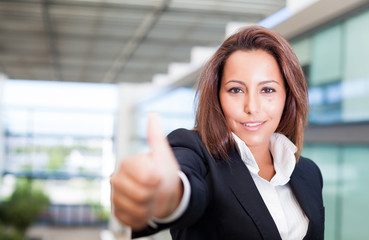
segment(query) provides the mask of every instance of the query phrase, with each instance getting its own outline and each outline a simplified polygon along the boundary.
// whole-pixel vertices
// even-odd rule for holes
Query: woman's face
[[[221,105],[228,125],[234,133],[246,143],[249,148],[261,146],[268,147],[270,137],[275,131],[279,124],[284,109],[286,96],[285,85],[277,62],[274,57],[265,51],[259,50],[243,51],[239,50],[230,55],[224,66],[219,95]]]

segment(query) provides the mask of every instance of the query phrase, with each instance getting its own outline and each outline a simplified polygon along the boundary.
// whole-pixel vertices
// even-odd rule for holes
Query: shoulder
[[[296,165],[298,166],[305,167],[314,168],[318,168],[318,167],[314,161],[308,158],[301,156],[300,157],[300,158]]]
[[[296,165],[296,167],[305,169],[306,170],[318,171],[320,172],[319,168],[315,162],[308,158],[301,156],[299,160]]]
[[[176,142],[180,141],[184,139],[200,139],[200,138],[197,132],[193,130],[189,130],[184,128],[180,128],[173,131],[168,135],[168,139],[172,142]]]
[[[318,166],[315,162],[308,158],[301,156],[299,160],[296,165],[295,170],[297,172],[303,172],[305,176],[306,174],[311,180],[316,179],[318,180],[320,185],[323,186],[323,180],[321,172]]]
[[[205,176],[207,172],[207,167],[209,163],[213,158],[208,152],[198,133],[198,132],[181,128],[173,131],[168,136],[168,140],[174,154],[181,167],[182,171],[187,175],[188,173],[194,171],[199,173],[200,175]]]
[[[205,148],[205,146],[202,141],[201,138],[197,132],[193,130],[189,130],[182,128],[175,130],[168,135],[168,141],[172,148],[186,148],[194,150],[196,152],[203,152]]]

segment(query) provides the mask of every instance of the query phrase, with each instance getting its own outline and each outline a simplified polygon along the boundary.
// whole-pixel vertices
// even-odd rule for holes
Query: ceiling
[[[217,46],[224,40],[226,24],[231,21],[240,22],[256,23],[285,6],[285,0],[0,0],[0,71],[12,79],[45,80],[112,83],[125,82],[144,82],[151,81],[154,74],[167,72],[169,63],[174,62],[189,62],[191,49],[195,46],[206,46],[213,47]]]

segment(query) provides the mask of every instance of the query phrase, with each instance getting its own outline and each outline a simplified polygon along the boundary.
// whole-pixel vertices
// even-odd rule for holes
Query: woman
[[[191,131],[182,129],[175,130],[168,137],[170,147],[158,129],[156,117],[149,122],[148,140],[152,148],[152,152],[125,159],[119,170],[112,178],[112,199],[115,209],[115,215],[120,221],[132,227],[134,237],[148,235],[169,227],[174,239],[324,239],[324,210],[322,198],[322,178],[319,168],[310,160],[300,156],[303,143],[303,129],[305,125],[308,111],[307,88],[303,74],[297,58],[287,41],[273,31],[257,26],[250,26],[228,38],[220,47],[205,67],[199,79],[198,94],[198,105],[195,128]]]

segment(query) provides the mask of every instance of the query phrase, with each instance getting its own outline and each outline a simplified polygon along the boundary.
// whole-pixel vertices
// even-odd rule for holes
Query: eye
[[[275,92],[275,89],[267,87],[265,87],[260,91],[263,93],[271,93]]]
[[[240,88],[238,87],[234,87],[230,89],[229,88],[228,92],[238,94],[236,93],[241,93],[244,91]]]

